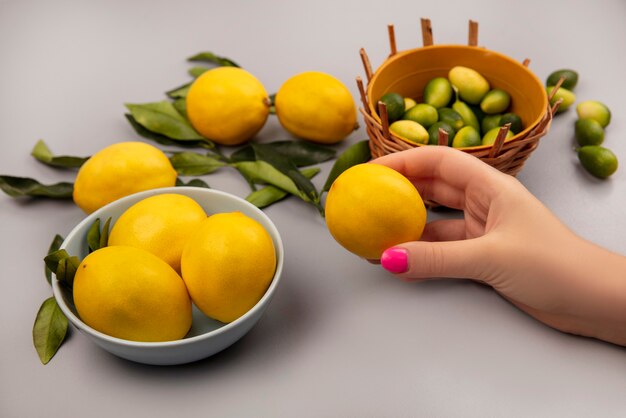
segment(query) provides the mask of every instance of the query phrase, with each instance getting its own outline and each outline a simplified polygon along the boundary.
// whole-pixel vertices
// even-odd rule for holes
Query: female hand
[[[447,147],[418,147],[382,157],[371,162],[393,168],[411,180],[424,199],[463,211],[464,219],[440,220],[428,223],[420,241],[400,244],[385,251],[381,259],[382,266],[406,281],[445,277],[464,278],[482,281],[493,288],[512,303],[537,319],[562,331],[594,337],[626,346],[626,257],[610,252],[578,237],[562,223],[516,179],[493,168],[469,154]]]

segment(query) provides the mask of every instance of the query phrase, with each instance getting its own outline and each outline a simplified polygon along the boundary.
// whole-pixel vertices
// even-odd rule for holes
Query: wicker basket
[[[367,79],[367,88],[363,84],[362,78],[356,77],[363,106],[360,110],[364,117],[372,155],[376,157],[421,146],[391,133],[384,104],[378,101],[383,94],[393,91],[405,97],[412,97],[421,100],[424,86],[432,78],[442,76],[446,77],[449,69],[456,65],[463,65],[477,70],[490,82],[491,87],[505,89],[512,97],[511,111],[520,116],[525,129],[505,141],[509,126],[502,127],[494,145],[470,147],[460,149],[479,158],[488,164],[508,174],[515,175],[521,170],[525,161],[538,145],[539,139],[547,133],[554,114],[558,108],[560,101],[550,108],[545,88],[541,82],[528,68],[529,60],[520,63],[501,54],[477,46],[478,24],[471,20],[469,24],[469,45],[433,45],[431,25],[429,19],[421,19],[424,47],[400,52],[396,50],[394,30],[392,24],[388,27],[391,53],[384,63],[374,72],[363,48],[360,52]],[[438,144],[447,145],[447,139],[441,130]]]

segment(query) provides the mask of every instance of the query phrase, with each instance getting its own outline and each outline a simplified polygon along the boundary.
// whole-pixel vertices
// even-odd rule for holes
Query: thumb
[[[403,243],[385,250],[381,257],[381,264],[383,268],[405,279],[442,278],[442,277],[479,279],[489,258],[484,255],[490,253],[485,250],[483,237],[465,240],[432,242],[420,241]]]

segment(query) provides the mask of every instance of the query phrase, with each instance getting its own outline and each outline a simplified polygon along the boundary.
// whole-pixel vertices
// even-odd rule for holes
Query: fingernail
[[[381,257],[381,266],[390,272],[395,273],[405,273],[408,269],[408,253],[406,249],[400,248],[391,248],[384,251]]]

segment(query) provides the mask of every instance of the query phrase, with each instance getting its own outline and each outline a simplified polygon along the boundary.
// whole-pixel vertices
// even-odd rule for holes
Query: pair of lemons
[[[250,140],[265,124],[269,114],[271,103],[266,89],[258,79],[245,70],[235,67],[220,67],[205,72],[195,80],[191,86],[186,99],[187,115],[193,127],[203,136],[223,145],[238,145]],[[339,80],[328,74],[314,71],[310,71],[295,75],[286,81],[276,93],[274,106],[279,121],[286,130],[297,137],[319,143],[330,144],[339,142],[351,133],[356,125],[356,107],[350,92]]]
[[[169,341],[183,338],[190,329],[192,321],[192,301],[205,315],[222,322],[232,322],[253,307],[261,298],[272,280],[276,267],[275,250],[271,236],[257,221],[239,212],[219,213],[208,216],[198,203],[184,195],[169,193],[145,198],[127,209],[114,224],[109,237],[109,246],[94,251],[81,262],[74,279],[73,292],[75,305],[81,319],[92,328],[111,336],[134,341]]]

